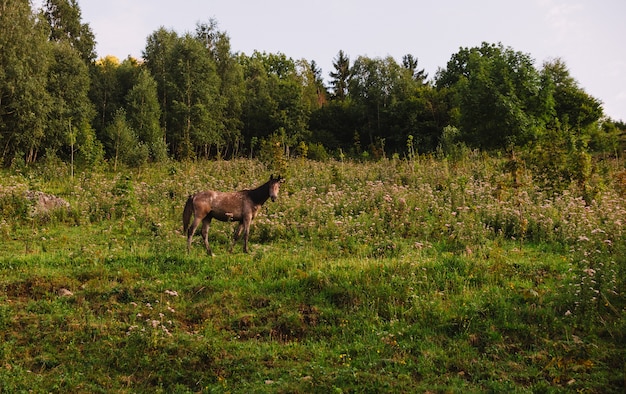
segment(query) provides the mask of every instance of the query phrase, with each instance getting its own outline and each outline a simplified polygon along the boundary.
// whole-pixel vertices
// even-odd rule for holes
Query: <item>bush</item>
[[[308,146],[308,158],[312,160],[321,161],[326,161],[330,158],[324,146],[320,143],[313,143]]]

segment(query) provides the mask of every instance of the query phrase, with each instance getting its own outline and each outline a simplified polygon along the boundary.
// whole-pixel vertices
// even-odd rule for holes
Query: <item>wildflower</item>
[[[593,277],[594,276],[596,272],[595,270],[591,268],[588,268],[582,271],[587,274],[589,277]]]
[[[177,297],[178,295],[177,291],[171,290],[165,290],[165,294],[172,296]]]
[[[569,310],[567,310],[564,315],[567,316],[569,316],[573,313]]]

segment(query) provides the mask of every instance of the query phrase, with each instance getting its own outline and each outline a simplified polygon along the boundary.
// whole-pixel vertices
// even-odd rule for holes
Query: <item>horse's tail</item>
[[[193,195],[190,195],[185,205],[183,212],[183,232],[185,233],[188,229],[190,224],[190,220],[193,213]]]

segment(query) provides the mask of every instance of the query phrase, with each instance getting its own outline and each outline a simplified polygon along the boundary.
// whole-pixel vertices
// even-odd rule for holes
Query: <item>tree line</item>
[[[220,30],[215,20],[197,24],[195,31],[181,33],[160,27],[148,37],[141,61],[130,57],[122,61],[110,56],[96,59],[94,35],[88,24],[82,22],[78,0],[47,0],[41,10],[32,10],[29,0],[0,0],[0,161],[10,167],[16,160],[28,164],[47,156],[86,166],[103,164],[135,166],[167,159],[222,158],[263,155],[268,149],[280,148],[281,154],[306,156],[316,159],[342,155],[365,159],[396,155],[403,157],[440,150],[449,153],[462,146],[491,150],[525,150],[542,153],[547,163],[560,154],[598,151],[617,155],[624,123],[605,118],[601,102],[582,90],[561,59],[548,61],[538,68],[530,56],[499,44],[484,43],[474,48],[461,48],[431,79],[419,66],[417,57],[408,53],[401,60],[360,56],[352,59],[341,49],[335,58],[327,83],[315,61],[295,60],[281,53],[255,52],[249,55],[232,51],[228,34]]]

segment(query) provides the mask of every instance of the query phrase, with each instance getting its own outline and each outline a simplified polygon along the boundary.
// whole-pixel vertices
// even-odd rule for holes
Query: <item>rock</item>
[[[65,288],[62,288],[58,290],[58,295],[61,297],[68,297],[73,296],[73,293],[69,290]]]
[[[70,205],[67,201],[59,197],[49,194],[44,193],[39,191],[29,191],[31,190],[25,192],[25,198],[29,200],[33,203],[33,215],[43,214],[47,214],[52,211],[58,209],[69,209]]]

